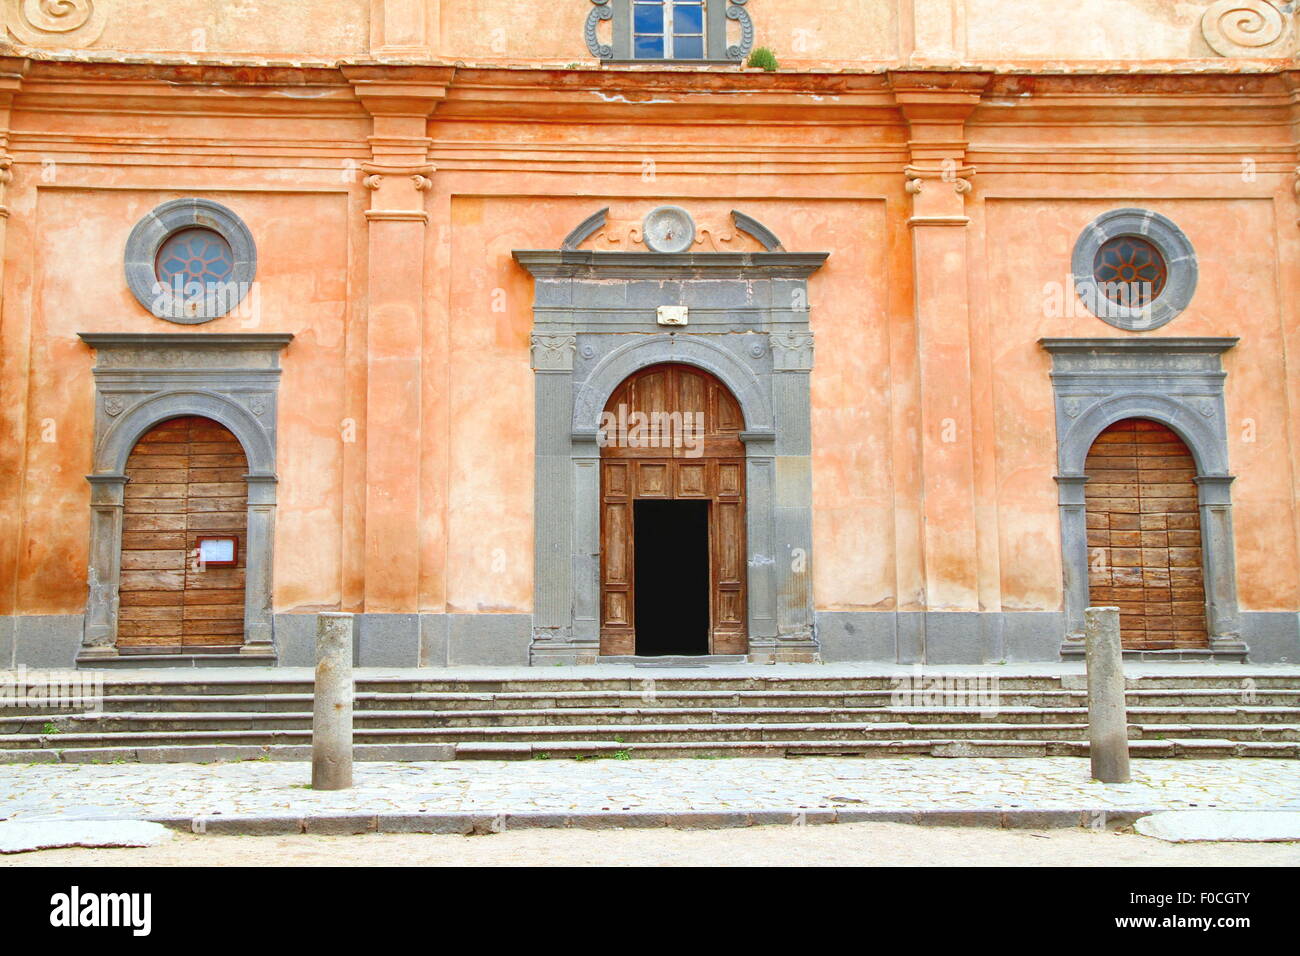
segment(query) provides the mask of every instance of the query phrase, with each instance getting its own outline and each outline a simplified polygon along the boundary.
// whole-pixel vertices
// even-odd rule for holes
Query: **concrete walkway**
[[[485,832],[528,827],[719,827],[873,821],[999,827],[1110,827],[1126,825],[1149,813],[1174,809],[1300,810],[1300,763],[1281,760],[1137,760],[1131,785],[1104,785],[1089,781],[1087,761],[1073,758],[1029,759],[849,759],[831,757],[796,760],[724,759],[629,761],[621,760],[357,764],[353,790],[329,793],[309,790],[309,765],[258,761],[222,764],[0,765],[0,820],[131,819],[156,821],[181,829],[212,833]]]

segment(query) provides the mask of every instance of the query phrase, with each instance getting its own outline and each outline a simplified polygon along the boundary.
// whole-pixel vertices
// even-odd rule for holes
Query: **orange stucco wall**
[[[114,19],[77,57],[94,59],[96,51],[161,49],[179,63],[6,59],[7,154],[12,156],[0,321],[0,613],[75,614],[85,607],[93,352],[77,338],[78,331],[178,331],[135,303],[121,276],[126,236],[141,215],[169,198],[199,194],[230,206],[256,237],[260,308],[254,325],[233,316],[191,330],[294,332],[282,361],[275,611],[364,610],[377,580],[366,510],[391,493],[413,520],[411,542],[382,557],[388,566],[415,570],[410,594],[398,594],[401,610],[529,612],[533,587],[533,374],[529,357],[532,281],[511,259],[511,250],[555,247],[577,222],[604,205],[614,220],[634,222],[656,204],[689,208],[700,223],[723,224],[739,208],[769,226],[791,251],[829,251],[828,264],[810,281],[817,364],[812,374],[815,605],[820,609],[1058,610],[1063,599],[1055,472],[1055,426],[1044,336],[1128,336],[1078,309],[1055,316],[1046,305],[1050,283],[1066,284],[1078,232],[1097,214],[1123,205],[1150,208],[1175,220],[1199,254],[1200,286],[1190,309],[1159,334],[1241,337],[1225,360],[1242,608],[1273,611],[1298,608],[1296,454],[1300,451],[1300,378],[1289,372],[1298,337],[1292,78],[1278,62],[1197,60],[1197,70],[1096,65],[1106,32],[1081,27],[1087,13],[1123,10],[1154,25],[1126,56],[1201,58],[1211,55],[1193,28],[1206,4],[1177,4],[1178,12],[1138,0],[1086,0],[1050,29],[1020,7],[1018,31],[998,31],[995,0],[862,0],[832,13],[824,3],[751,0],[748,11],[801,72],[593,69],[577,27],[590,6],[576,3],[563,17],[520,18],[519,2],[289,3],[273,27],[264,15],[248,26],[253,39],[234,27],[241,5],[189,0],[168,33]],[[409,260],[422,270],[423,286],[406,301],[418,353],[418,397],[382,438],[408,452],[413,479],[366,493],[371,282],[382,281],[365,210],[405,202],[428,218]],[[382,148],[426,151],[430,189],[367,188],[365,164]],[[971,192],[908,194],[903,168],[946,156],[977,169]],[[928,454],[923,411],[935,388],[963,404],[956,459]],[[407,59],[426,65],[354,68],[322,62],[342,56],[426,44]],[[317,63],[221,64],[219,53],[315,52]],[[177,24],[210,24],[201,70]],[[917,211],[955,220],[917,246]],[[938,560],[948,526],[972,546]],[[941,92],[904,105],[896,91],[908,84]],[[522,64],[509,69],[454,67],[455,60]],[[583,70],[546,70],[542,62],[579,62]],[[937,64],[946,46],[965,66]],[[1006,70],[1000,59],[1045,58]],[[376,76],[397,87],[367,92]],[[1074,59],[1071,78],[1052,55]]]

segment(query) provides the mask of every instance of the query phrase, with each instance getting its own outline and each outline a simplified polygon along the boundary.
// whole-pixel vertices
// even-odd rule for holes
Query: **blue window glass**
[[[678,3],[674,5],[673,18],[674,35],[700,35],[703,31],[703,14],[702,5],[698,3]]]
[[[161,283],[170,287],[179,284],[183,290],[193,282],[205,286],[231,281],[233,273],[233,252],[227,240],[217,232],[204,228],[188,228],[177,232],[165,241],[156,256],[156,276]]]
[[[644,34],[662,34],[664,30],[664,9],[662,3],[637,3],[634,7],[634,32],[639,35]]]
[[[704,59],[703,38],[699,36],[689,37],[676,36],[674,40],[674,58],[683,59]]]
[[[664,55],[664,38],[660,36],[636,36],[634,43],[634,57],[641,58],[663,59]]]

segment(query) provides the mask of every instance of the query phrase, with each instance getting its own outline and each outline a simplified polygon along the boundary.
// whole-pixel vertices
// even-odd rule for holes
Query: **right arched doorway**
[[[1177,434],[1161,423],[1143,419],[1126,419],[1108,427],[1094,440],[1084,467],[1089,479],[1085,486],[1089,564],[1089,604],[1119,606],[1122,642],[1125,649],[1146,650],[1208,647],[1206,609],[1196,468],[1191,452]]]
[[[740,434],[745,426],[740,406],[727,387],[711,374],[685,364],[659,364],[638,371],[622,382],[607,402],[601,425],[601,655],[747,654],[746,623],[745,454]]]

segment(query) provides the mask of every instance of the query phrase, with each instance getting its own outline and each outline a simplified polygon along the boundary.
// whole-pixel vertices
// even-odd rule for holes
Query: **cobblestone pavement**
[[[1104,785],[1090,781],[1087,759],[941,759],[920,757],[896,759],[730,759],[389,763],[356,764],[354,789],[337,793],[310,790],[310,764],[254,761],[222,764],[0,765],[0,819],[79,818],[141,818],[366,812],[599,813],[603,811],[704,812],[840,808],[922,811],[1114,809],[1300,809],[1300,763],[1288,760],[1136,760],[1130,785]]]

